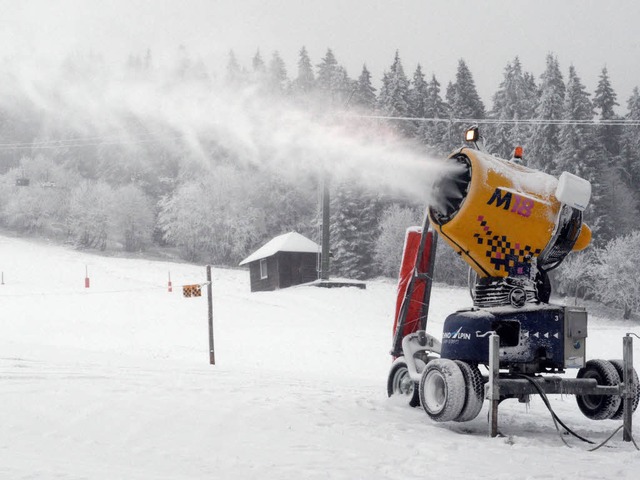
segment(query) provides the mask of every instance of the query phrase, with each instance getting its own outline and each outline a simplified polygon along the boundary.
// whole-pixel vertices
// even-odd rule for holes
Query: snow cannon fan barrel
[[[530,275],[532,265],[537,269],[547,271],[559,265],[569,252],[585,249],[591,240],[591,230],[582,221],[582,214],[591,196],[591,186],[588,181],[566,172],[558,178],[488,154],[478,149],[465,147],[453,153],[447,160],[450,168],[436,181],[428,213],[431,225],[440,235],[475,271],[479,277],[513,277]]]

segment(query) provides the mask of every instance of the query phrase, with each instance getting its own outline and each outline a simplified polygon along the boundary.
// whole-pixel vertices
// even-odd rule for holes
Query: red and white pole
[[[85,288],[90,288],[90,280],[88,274],[88,267],[86,264],[85,269]]]
[[[170,274],[170,270],[168,273],[168,292],[172,292],[172,284]]]

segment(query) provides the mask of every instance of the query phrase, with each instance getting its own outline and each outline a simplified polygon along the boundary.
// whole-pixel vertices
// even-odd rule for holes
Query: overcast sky
[[[201,56],[209,66],[223,65],[231,48],[246,67],[259,47],[265,59],[276,49],[286,62],[291,77],[295,76],[297,56],[301,46],[306,46],[314,64],[318,63],[329,46],[354,79],[358,76],[365,61],[378,84],[383,71],[391,65],[395,51],[399,50],[407,74],[411,75],[419,62],[427,74],[435,72],[443,86],[454,77],[458,59],[465,58],[473,73],[480,93],[489,108],[491,96],[500,83],[504,66],[518,54],[525,69],[540,77],[548,51],[557,54],[566,79],[569,64],[573,63],[586,86],[593,92],[602,67],[606,65],[623,107],[633,87],[640,84],[640,34],[636,31],[640,20],[640,0],[323,0],[0,0],[0,57],[48,58],[59,59],[71,52],[100,52],[111,62],[122,62],[129,53],[141,53],[149,47],[158,62],[172,57],[181,43],[194,56]]]

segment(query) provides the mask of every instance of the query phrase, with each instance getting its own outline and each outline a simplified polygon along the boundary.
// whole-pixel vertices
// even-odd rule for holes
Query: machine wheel
[[[577,395],[576,398],[578,406],[584,415],[588,418],[595,420],[602,420],[611,418],[616,413],[620,406],[621,402],[621,397],[617,395]],[[619,384],[621,380],[614,366],[609,361],[603,360],[589,360],[584,367],[578,371],[577,378],[595,378],[598,385],[615,386]]]
[[[640,399],[640,384],[638,376],[634,367],[633,370],[633,380],[636,387],[636,392],[634,397],[632,401],[632,411],[635,412],[638,406]],[[609,360],[616,370],[619,376],[621,381],[624,381],[624,364],[622,360]],[[623,417],[624,403],[622,400],[620,406],[614,415],[610,418],[615,420],[619,419]]]
[[[387,391],[389,397],[394,396],[401,395],[406,397],[410,406],[413,407],[420,405],[419,392],[417,383],[411,380],[406,363],[403,357],[398,357],[393,363],[388,376]]]
[[[482,408],[484,397],[484,384],[483,379],[478,367],[459,360],[455,360],[463,375],[465,383],[465,401],[461,413],[454,420],[458,422],[464,422],[472,420],[477,417]]]
[[[461,414],[465,401],[465,380],[462,372],[458,365],[452,360],[446,359],[435,359],[427,364],[422,376],[419,387],[420,403],[429,417],[435,421],[442,422],[454,420]]]

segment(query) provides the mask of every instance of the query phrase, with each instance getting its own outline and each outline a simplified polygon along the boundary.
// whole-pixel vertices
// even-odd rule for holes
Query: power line
[[[592,120],[570,119],[496,119],[486,118],[482,119],[474,118],[446,118],[424,117],[408,117],[396,116],[372,115],[346,114],[350,117],[400,121],[426,122],[437,123],[445,123],[486,124],[522,124],[545,125],[580,125],[625,126],[640,126],[640,120],[617,119],[609,120]]]
[[[183,139],[183,135],[177,134],[162,136],[158,133],[147,133],[149,134],[123,136],[119,135],[113,135],[78,137],[69,139],[56,139],[25,142],[0,143],[0,151],[38,150],[67,149],[114,145],[135,145],[159,143],[169,140]],[[624,119],[600,120],[564,119],[503,119],[481,118],[447,118],[425,117],[411,117],[380,115],[371,115],[348,113],[342,116],[353,118],[396,121],[407,121],[425,123],[431,123],[491,125],[503,124],[510,125],[524,124],[531,125],[559,125],[612,126],[640,126],[640,120]]]

